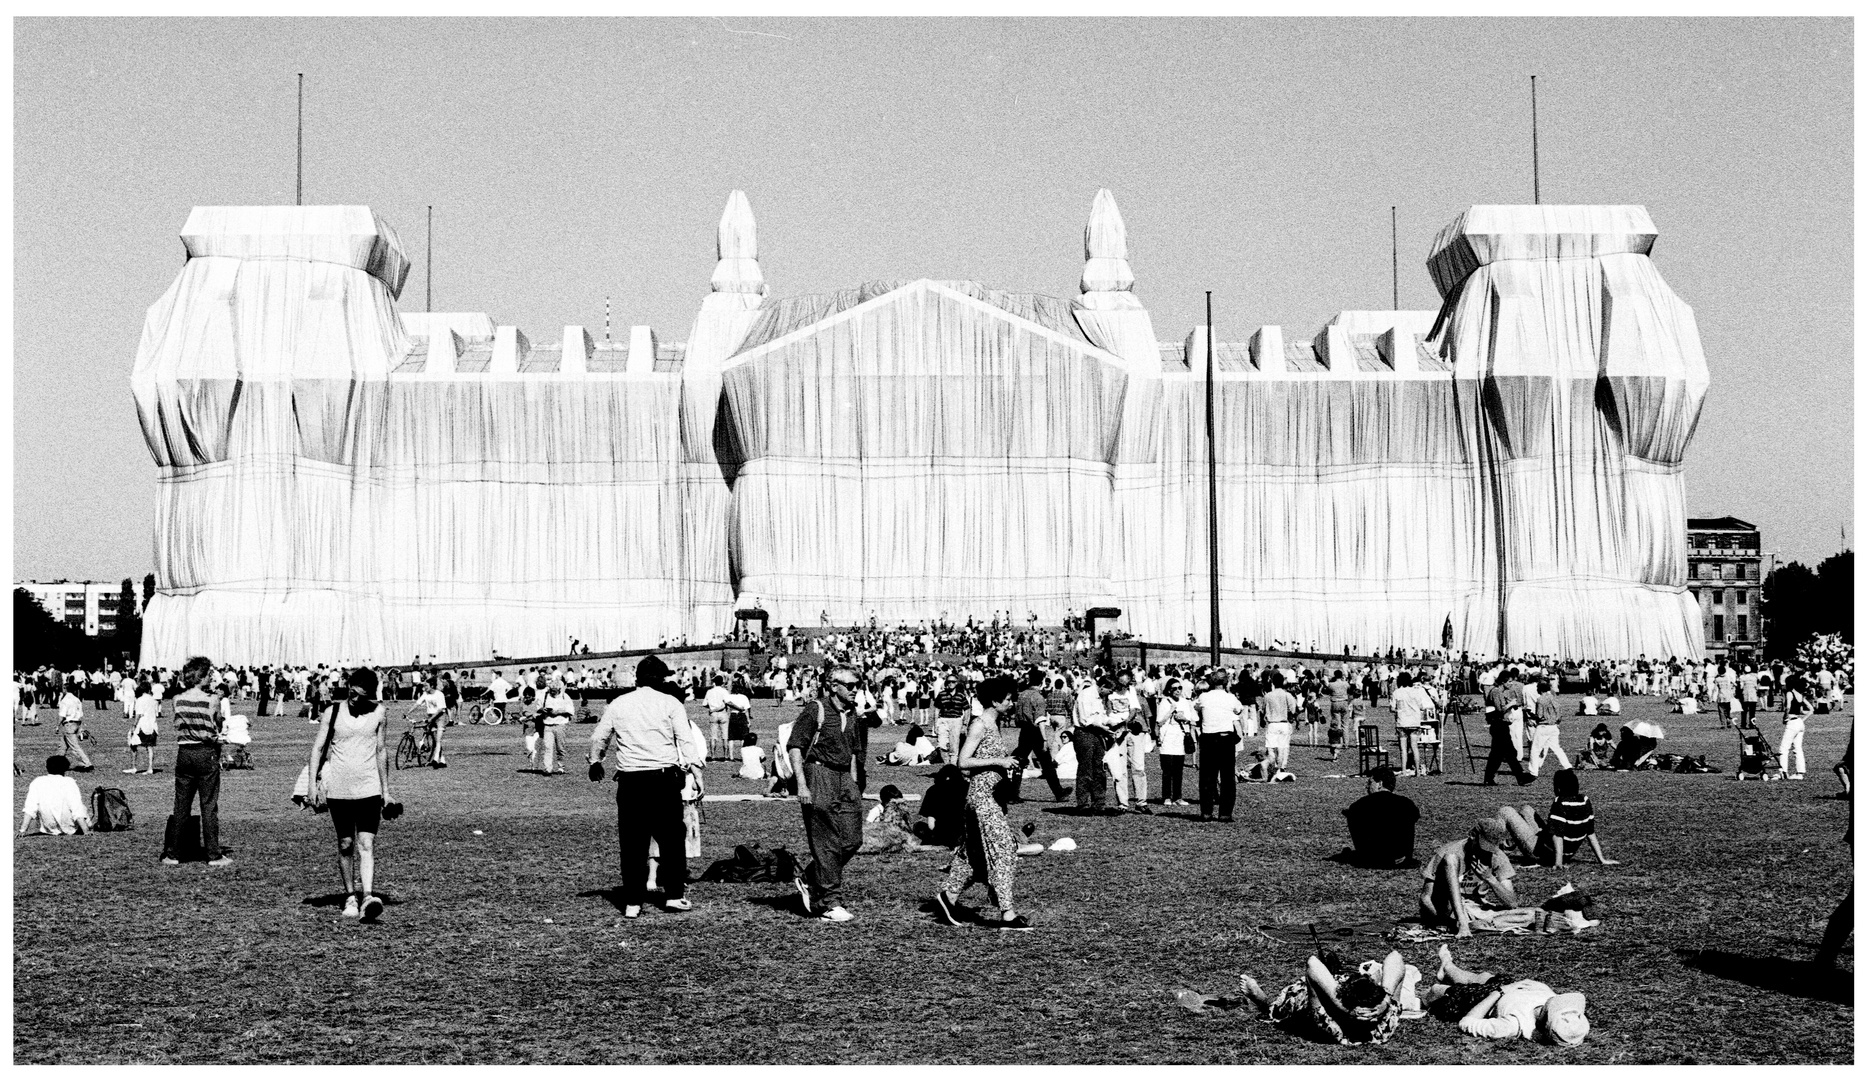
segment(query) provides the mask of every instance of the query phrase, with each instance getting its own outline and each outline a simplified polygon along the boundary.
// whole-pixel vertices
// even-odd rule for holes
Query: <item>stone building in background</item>
[[[1705,653],[1711,657],[1760,652],[1763,648],[1764,628],[1759,603],[1761,586],[1773,567],[1765,565],[1759,530],[1755,525],[1734,517],[1690,518],[1687,525],[1688,589],[1700,608]]]

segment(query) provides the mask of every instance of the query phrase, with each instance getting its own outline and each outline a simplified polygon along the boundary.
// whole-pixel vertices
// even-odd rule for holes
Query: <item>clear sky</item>
[[[150,569],[156,483],[127,384],[144,316],[181,264],[178,233],[192,205],[293,202],[294,73],[306,72],[306,202],[368,204],[398,228],[415,264],[400,307],[422,309],[423,206],[435,204],[435,308],[483,311],[549,342],[570,322],[600,328],[607,294],[618,326],[648,322],[664,340],[684,340],[712,270],[714,227],[729,189],[747,190],[758,221],[762,268],[776,295],[823,291],[884,277],[971,278],[1001,288],[1075,296],[1084,223],[1096,189],[1112,188],[1129,226],[1131,261],[1160,339],[1184,337],[1210,288],[1223,341],[1270,323],[1307,336],[1339,309],[1390,306],[1389,206],[1399,205],[1403,308],[1439,306],[1423,264],[1435,233],[1468,204],[1531,202],[1527,75],[1538,74],[1543,201],[1646,204],[1661,234],[1653,256],[1664,278],[1696,311],[1713,382],[1688,461],[1688,514],[1741,516],[1763,527],[1766,549],[1809,562],[1831,553],[1853,511],[1852,33],[1848,21],[1684,20],[696,20],[19,20],[15,22],[15,576],[139,578]]]

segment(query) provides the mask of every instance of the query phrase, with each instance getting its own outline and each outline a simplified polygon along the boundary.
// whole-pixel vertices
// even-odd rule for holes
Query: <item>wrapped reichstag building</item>
[[[195,208],[182,233],[186,262],[149,312],[131,380],[140,420],[158,469],[157,592],[145,613],[143,662],[172,665],[195,651],[232,663],[445,660],[561,653],[572,636],[603,650],[717,635],[755,598],[777,625],[909,620],[1035,611],[1048,622],[1095,605],[1121,608],[1120,626],[1148,641],[1207,639],[1210,519],[1218,526],[1218,594],[1226,639],[1283,640],[1332,651],[1439,645],[1450,622],[1455,649],[1581,657],[1699,655],[1699,610],[1686,590],[1683,460],[1708,382],[1694,317],[1649,259],[1656,229],[1640,206],[1474,206],[1441,231],[1427,264],[1444,302],[1439,311],[1343,311],[1313,335],[1267,326],[1213,346],[1218,500],[1208,501],[1206,332],[1162,343],[1138,294],[1115,201],[1100,191],[1090,212],[1080,293],[1073,300],[930,278],[868,283],[829,295],[769,297],[747,199],[733,192],[720,222],[717,267],[685,343],[662,341],[646,326],[612,344],[574,326],[535,339],[484,314],[404,314],[395,307],[410,265],[393,230],[364,206]]]

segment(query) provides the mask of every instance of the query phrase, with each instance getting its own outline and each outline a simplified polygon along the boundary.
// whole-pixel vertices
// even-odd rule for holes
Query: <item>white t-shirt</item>
[[[737,775],[746,779],[761,779],[764,775],[764,763],[766,756],[766,751],[761,747],[754,745],[742,746],[740,753],[742,760],[742,764],[738,771]]]
[[[1531,1039],[1535,1037],[1537,1025],[1537,1012],[1554,994],[1548,985],[1532,980],[1520,980],[1504,986],[1490,1016],[1476,1019],[1461,1018],[1457,1026],[1467,1034],[1488,1038],[1508,1038],[1516,1036]]]
[[[28,788],[22,813],[21,836],[33,831],[44,834],[70,835],[90,829],[91,820],[76,782],[68,776],[47,774],[34,779]]]
[[[724,722],[729,692],[725,686],[717,685],[710,688],[705,695],[704,703],[707,710],[716,722]]]
[[[489,685],[488,689],[492,701],[496,703],[505,703],[510,699],[513,687],[504,677],[496,675]]]
[[[1204,734],[1223,734],[1234,730],[1239,717],[1243,716],[1244,708],[1233,694],[1222,688],[1207,690],[1197,698],[1195,704],[1199,717],[1200,731]]]
[[[243,746],[250,744],[250,737],[248,719],[244,714],[229,711],[225,718],[223,726],[223,740],[226,744]]]
[[[420,696],[418,700],[425,708],[428,716],[432,718],[442,713],[446,708],[445,697],[439,689],[431,688]]]
[[[1435,710],[1433,699],[1424,688],[1414,685],[1397,689],[1392,699],[1397,729],[1412,729],[1421,727],[1429,714]]]

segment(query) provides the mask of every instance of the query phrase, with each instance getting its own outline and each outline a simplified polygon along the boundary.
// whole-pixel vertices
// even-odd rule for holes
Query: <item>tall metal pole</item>
[[[433,208],[431,203],[427,208],[427,235],[425,253],[426,257],[425,280],[425,311],[432,312],[433,308],[432,299],[432,230]]]
[[[1214,336],[1212,320],[1212,293],[1210,289],[1206,293],[1206,429],[1208,456],[1208,546],[1210,577],[1210,667],[1220,666],[1220,641],[1219,556],[1217,510],[1217,454],[1215,434],[1214,365]]]
[[[1540,195],[1539,162],[1536,97],[1536,76],[1532,75],[1531,80],[1532,157],[1534,190],[1534,204],[1538,204],[1541,200]]]
[[[298,73],[297,79],[298,87],[296,153],[296,174],[295,205],[303,206],[303,73]]]
[[[1399,245],[1398,241],[1396,207],[1391,205],[1392,231],[1392,310],[1399,311]]]

